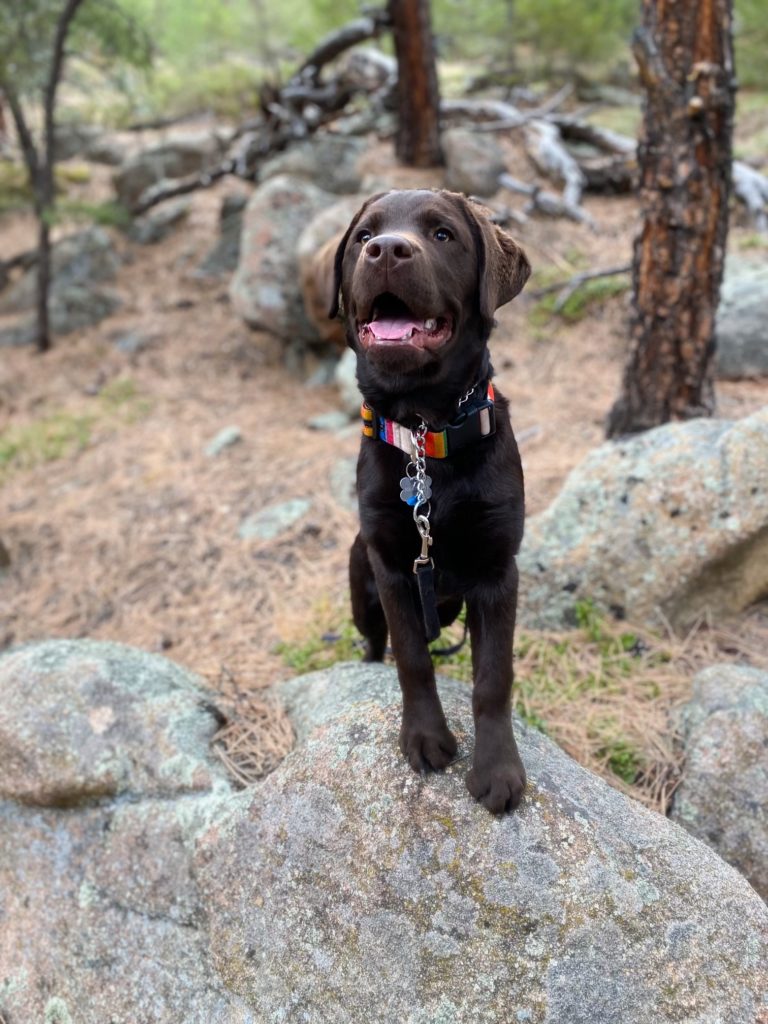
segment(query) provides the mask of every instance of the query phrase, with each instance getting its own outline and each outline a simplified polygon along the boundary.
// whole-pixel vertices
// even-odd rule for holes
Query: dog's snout
[[[372,263],[383,261],[392,264],[412,259],[415,251],[413,244],[405,237],[401,235],[384,235],[377,236],[369,240],[365,246],[364,256],[366,260]]]

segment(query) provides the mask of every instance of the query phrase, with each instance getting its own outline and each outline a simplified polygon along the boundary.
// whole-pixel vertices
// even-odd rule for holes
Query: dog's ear
[[[342,268],[347,244],[358,222],[370,204],[374,202],[387,193],[382,192],[375,195],[366,200],[354,216],[339,243],[335,254],[333,268],[333,279],[331,301],[328,314],[329,319],[333,319],[338,315],[340,307],[339,296],[342,280]]]
[[[476,203],[465,201],[467,211],[477,228],[480,313],[485,320],[492,320],[496,310],[514,298],[523,288],[531,273],[531,266],[523,249],[504,231],[490,220],[490,211]]]

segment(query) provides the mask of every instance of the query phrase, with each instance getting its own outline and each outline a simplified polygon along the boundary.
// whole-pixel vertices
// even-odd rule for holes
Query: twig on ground
[[[557,283],[543,287],[531,292],[531,297],[538,299],[555,292],[559,294],[552,311],[559,313],[573,294],[588,281],[629,273],[632,265],[628,263],[597,270],[580,272],[567,281]]]

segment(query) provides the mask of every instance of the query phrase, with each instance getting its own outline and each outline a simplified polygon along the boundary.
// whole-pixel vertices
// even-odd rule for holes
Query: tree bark
[[[638,432],[668,421],[713,414],[714,406],[711,361],[715,346],[714,327],[723,270],[728,221],[728,200],[731,184],[731,149],[735,86],[732,41],[732,0],[643,0],[643,21],[632,44],[645,90],[644,119],[638,151],[643,224],[634,244],[631,348],[621,393],[608,418],[608,437]]]
[[[397,100],[398,106],[398,125],[395,143],[397,157],[405,165],[420,167],[438,166],[443,163],[439,130],[439,96],[433,38],[431,28],[429,0],[389,0],[389,13],[393,28],[395,50],[398,66]]]

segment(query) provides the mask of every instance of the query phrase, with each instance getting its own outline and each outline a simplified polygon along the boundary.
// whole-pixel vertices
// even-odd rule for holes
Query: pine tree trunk
[[[392,23],[395,50],[398,66],[398,127],[396,137],[396,154],[401,162],[410,166],[427,167],[441,165],[443,160],[440,144],[439,123],[439,95],[435,59],[434,43],[431,28],[429,0],[389,0],[389,12]]]
[[[731,178],[731,149],[735,86],[732,44],[732,0],[643,0],[643,22],[632,43],[646,94],[638,156],[641,178],[642,228],[634,243],[631,347],[621,393],[608,418],[608,437],[641,431],[667,421],[713,414],[714,404],[711,364],[715,346],[714,327],[724,263]]]

